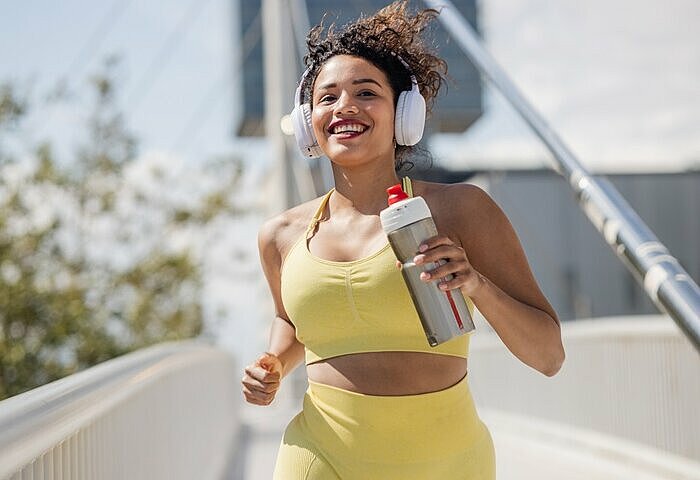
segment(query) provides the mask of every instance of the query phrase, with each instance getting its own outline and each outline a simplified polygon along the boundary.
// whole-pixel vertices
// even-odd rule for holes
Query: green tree
[[[164,200],[153,192],[158,190],[158,172],[151,176],[156,184],[139,189],[129,182],[129,168],[136,168],[137,144],[115,102],[114,61],[108,61],[104,72],[91,78],[93,105],[85,130],[88,134],[73,163],[58,164],[48,141],[32,147],[31,159],[19,160],[2,143],[18,128],[30,110],[30,103],[13,84],[0,85],[0,399],[17,394],[108,359],[157,342],[198,336],[204,328],[201,300],[202,275],[196,253],[189,247],[168,247],[169,239],[194,230],[219,216],[237,213],[231,198],[241,175],[240,162],[231,162],[218,175],[227,178],[223,185],[183,202]]]

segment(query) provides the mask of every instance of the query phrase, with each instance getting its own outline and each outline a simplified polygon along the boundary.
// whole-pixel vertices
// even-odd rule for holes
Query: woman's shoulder
[[[452,212],[453,214],[459,211],[466,214],[470,214],[495,205],[489,194],[477,185],[466,183],[449,184],[423,181],[413,181],[415,194],[423,196],[429,204],[431,211],[435,209],[439,211],[443,210]]]
[[[272,217],[265,221],[259,229],[258,237],[258,241],[261,252],[267,250],[273,249],[282,256],[284,255],[306,230],[318,208],[323,197],[322,196],[312,200],[302,203]]]
[[[472,241],[475,237],[487,236],[497,234],[502,229],[505,216],[500,208],[487,192],[478,186],[466,183],[448,184],[421,181],[416,183],[415,193],[424,197],[430,208],[439,230],[441,230],[452,238],[463,243],[466,239],[467,231]]]

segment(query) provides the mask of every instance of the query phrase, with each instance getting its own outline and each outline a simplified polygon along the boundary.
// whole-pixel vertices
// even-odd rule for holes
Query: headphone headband
[[[295,95],[295,105],[302,105],[303,86],[306,79],[313,67],[312,65],[306,68],[303,73],[297,87]]]
[[[413,87],[418,88],[417,80],[412,70],[408,64],[401,56],[396,53],[393,52],[389,52],[400,61],[405,68],[409,74],[412,85],[412,89],[415,88]]]

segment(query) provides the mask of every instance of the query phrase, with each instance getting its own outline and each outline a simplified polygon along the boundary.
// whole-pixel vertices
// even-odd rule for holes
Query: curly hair
[[[306,82],[303,87],[305,98],[310,98],[317,74],[326,61],[337,55],[351,55],[365,59],[385,73],[393,90],[395,106],[398,99],[398,94],[411,88],[410,74],[414,75],[426,103],[427,112],[430,113],[436,96],[444,83],[447,70],[447,63],[429,50],[423,38],[423,33],[427,25],[440,13],[435,9],[425,9],[414,13],[408,12],[408,0],[400,0],[394,2],[368,17],[362,16],[355,21],[343,26],[337,31],[334,22],[326,29],[322,20],[320,24],[312,28],[307,38],[308,53],[303,60],[309,71]],[[405,159],[414,151],[413,147],[397,145],[396,152],[397,165],[395,169],[400,170],[406,163],[413,164]],[[397,57],[398,54],[409,66],[410,72],[406,68]]]

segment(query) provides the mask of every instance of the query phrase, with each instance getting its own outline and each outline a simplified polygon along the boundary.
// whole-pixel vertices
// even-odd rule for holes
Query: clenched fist
[[[277,356],[269,353],[265,353],[258,358],[255,363],[245,368],[245,374],[242,380],[242,390],[247,402],[257,405],[269,405],[273,400],[279,388],[283,369],[282,364]]]

